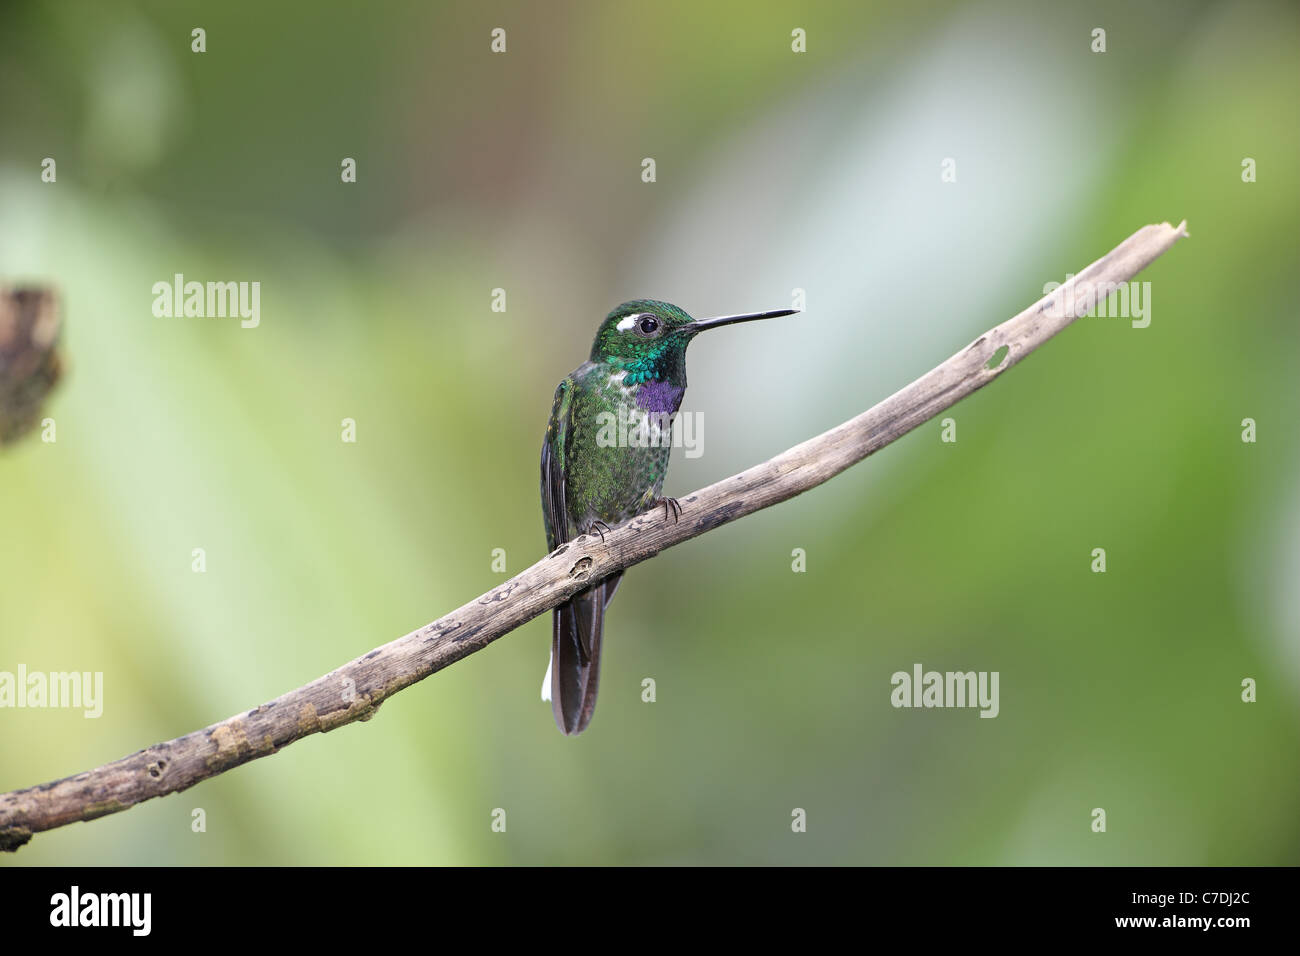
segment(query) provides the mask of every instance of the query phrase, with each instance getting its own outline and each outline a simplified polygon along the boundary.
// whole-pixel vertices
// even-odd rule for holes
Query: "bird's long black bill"
[[[691,324],[690,328],[695,331],[702,331],[737,323],[796,314],[800,310],[790,309],[717,317],[697,320]]]

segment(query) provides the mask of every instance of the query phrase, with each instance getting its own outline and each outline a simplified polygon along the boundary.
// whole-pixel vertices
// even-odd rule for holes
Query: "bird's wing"
[[[548,551],[553,551],[571,538],[569,534],[565,476],[567,455],[567,440],[569,429],[574,383],[571,377],[561,382],[557,388],[541,456],[541,494],[548,547]]]
[[[604,611],[621,578],[621,572],[577,594],[553,611],[552,653],[541,697],[551,700],[557,725],[565,735],[580,733],[590,721],[598,690]],[[566,493],[566,480],[573,407],[574,380],[571,376],[558,385],[541,457],[541,492],[549,550],[553,551],[571,538]]]
[[[564,457],[567,450],[567,432],[573,383],[567,377],[557,388],[541,453],[541,477],[540,488],[548,550],[553,551],[568,539],[567,504],[565,494]],[[552,701],[552,673],[554,654],[554,647],[542,685],[541,696],[544,701]],[[552,442],[556,453],[552,454]]]

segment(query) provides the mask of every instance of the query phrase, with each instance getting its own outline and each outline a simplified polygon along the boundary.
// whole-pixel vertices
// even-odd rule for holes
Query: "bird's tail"
[[[551,661],[548,667],[549,695],[557,725],[564,735],[576,735],[586,728],[593,713],[597,694],[605,608],[613,597],[621,578],[620,573],[575,595],[567,602],[554,610]],[[547,698],[547,683],[543,684],[543,699]]]

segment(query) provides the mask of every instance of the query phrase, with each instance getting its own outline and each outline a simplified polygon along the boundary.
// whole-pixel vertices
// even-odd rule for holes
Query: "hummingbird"
[[[583,534],[604,534],[611,525],[662,506],[665,520],[679,520],[682,506],[674,499],[661,497],[671,449],[672,426],[687,385],[685,361],[686,348],[698,333],[737,323],[795,314],[793,309],[696,319],[677,306],[659,300],[639,299],[622,303],[608,314],[598,328],[588,360],[569,374],[557,387],[541,454],[540,490],[549,552]],[[563,735],[581,734],[591,720],[597,695],[605,610],[620,585],[621,571],[579,592],[553,611],[551,658],[542,687],[542,699],[551,701],[555,721]]]

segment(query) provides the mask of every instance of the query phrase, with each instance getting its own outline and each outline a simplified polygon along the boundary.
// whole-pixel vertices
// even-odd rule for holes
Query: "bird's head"
[[[659,300],[639,299],[622,303],[608,314],[597,332],[590,357],[592,362],[605,363],[625,371],[624,384],[635,385],[666,376],[683,366],[686,348],[695,335],[702,331],[739,322],[793,314],[797,309],[727,316],[697,320],[677,306]]]

